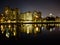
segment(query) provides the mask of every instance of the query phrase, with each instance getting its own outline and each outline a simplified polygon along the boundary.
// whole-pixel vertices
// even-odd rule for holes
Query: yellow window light
[[[36,31],[40,30],[38,29],[40,28],[36,27]]]

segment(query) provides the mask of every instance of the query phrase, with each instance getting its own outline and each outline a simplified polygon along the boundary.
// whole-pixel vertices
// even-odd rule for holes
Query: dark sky
[[[21,12],[31,11],[38,10],[36,11],[41,11],[43,16],[47,16],[48,14],[52,12],[54,15],[60,16],[60,0],[0,0],[0,13],[2,9],[7,5],[8,5],[12,8],[16,8],[16,7],[20,9]]]

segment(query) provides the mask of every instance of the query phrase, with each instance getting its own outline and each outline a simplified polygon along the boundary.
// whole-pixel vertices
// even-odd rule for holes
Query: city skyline
[[[59,4],[60,6],[60,1],[58,0],[44,0],[46,1],[42,0],[37,0],[39,1],[35,0],[25,0],[27,1],[23,0],[16,0],[18,1],[14,0],[13,1],[11,0],[3,0],[5,1],[1,0],[0,3],[1,4],[0,9],[0,13],[3,9],[1,8],[3,8],[7,5],[11,7],[12,8],[16,8],[16,7],[20,9],[21,12],[34,11],[34,10],[39,11],[41,11],[43,16],[47,16],[49,13],[53,13],[55,16],[59,16],[60,14],[60,8]]]
[[[28,1],[30,0],[26,0],[25,2],[22,0],[16,0],[18,1],[12,0],[14,1],[10,0],[9,1],[5,0],[7,1],[1,1],[0,5],[1,3],[0,10],[0,39],[4,40],[8,40],[6,39],[10,40],[14,39],[12,40],[19,40],[21,38],[22,40],[22,38],[26,39],[24,38],[28,39],[26,38],[31,39],[29,38],[33,39],[37,38],[38,40],[42,38],[41,37],[43,38],[43,36],[45,40],[46,36],[48,36],[50,38],[54,36],[55,35],[58,35],[60,38],[59,34],[60,36],[60,18],[58,14],[60,14],[60,7],[59,9],[60,6],[57,4],[60,4],[60,3],[57,2],[60,0],[54,0],[56,1],[52,0],[47,1],[49,0],[45,0],[45,2],[42,0],[39,1],[39,0],[38,1],[36,0],[35,1],[33,0]],[[53,39],[56,37],[58,36],[55,36]],[[35,2],[31,2],[33,1],[34,1]],[[39,2],[41,1],[41,3]],[[40,5],[42,6],[39,6]]]

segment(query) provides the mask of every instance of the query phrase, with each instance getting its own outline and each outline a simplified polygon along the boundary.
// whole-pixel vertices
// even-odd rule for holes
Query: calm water
[[[0,40],[3,44],[4,41],[6,45],[7,44],[8,44],[7,42],[11,43],[10,44],[14,44],[12,43],[17,44],[23,44],[21,45],[26,44],[37,44],[35,45],[43,44],[47,44],[48,42],[48,44],[52,43],[56,44],[55,43],[59,44],[58,43],[60,44],[60,28],[56,27],[55,30],[50,31],[45,28],[43,29],[45,30],[43,30],[37,34],[32,34],[20,33],[19,36],[15,36],[17,37],[13,36],[9,37],[11,38],[7,38],[4,34],[0,34]],[[1,40],[2,40],[3,41],[1,41]]]
[[[17,39],[15,40],[22,39],[33,39],[31,40],[35,39],[39,39],[37,40],[43,39],[47,39],[45,38],[50,39],[54,39],[55,38],[60,39],[60,27],[54,27],[53,29],[49,29],[49,30],[45,28],[42,29],[41,27],[41,32],[39,32],[36,34],[32,34],[20,33],[16,36],[12,36],[9,38],[6,37],[5,34],[1,34],[0,32],[0,39],[4,39],[2,40],[7,39]]]

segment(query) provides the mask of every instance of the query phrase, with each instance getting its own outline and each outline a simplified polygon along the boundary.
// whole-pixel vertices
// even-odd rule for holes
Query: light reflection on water
[[[59,26],[57,27],[52,27],[54,28],[49,27],[49,28],[42,26],[40,27],[38,27],[32,28],[35,29],[36,28],[37,32],[38,30],[45,31],[60,31],[60,27]],[[6,28],[10,29],[11,31],[16,30],[17,30],[17,26],[15,25],[2,25],[0,26],[1,30],[1,31],[5,31]],[[22,28],[20,26],[18,27],[21,32],[21,30]],[[28,30],[32,27],[29,28],[28,26],[26,30]],[[24,27],[23,31],[25,29]],[[34,31],[32,29],[30,30]]]
[[[17,33],[19,34],[21,33],[21,34],[26,36],[25,34],[27,34],[28,33],[28,36],[29,34],[33,34],[34,33],[35,36],[38,34],[40,34],[40,33],[44,34],[44,35],[51,32],[60,31],[60,27],[53,27],[53,28],[49,27],[49,29],[47,29],[47,27],[44,27],[44,26],[38,28],[38,27],[36,29],[33,28],[33,30],[31,31],[31,33],[29,31],[30,28],[29,29],[27,28],[28,30],[27,30],[28,32],[23,32],[23,31],[21,31],[21,27],[20,26],[18,27],[19,29],[18,29],[19,31],[17,32],[17,26],[16,25],[1,25],[1,30],[4,33],[4,31],[7,31],[6,34],[8,38],[10,36],[9,33],[11,33],[11,36],[16,36]],[[37,31],[33,31],[37,29]],[[6,30],[6,29],[8,29]],[[7,30],[8,30],[8,31]],[[23,34],[24,33],[24,34]]]

